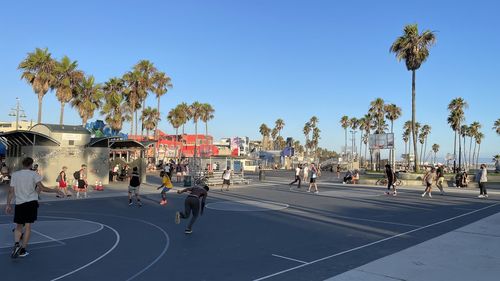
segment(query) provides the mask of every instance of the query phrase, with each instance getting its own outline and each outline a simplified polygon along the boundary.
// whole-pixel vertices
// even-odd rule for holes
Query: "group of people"
[[[319,192],[316,181],[317,179],[320,175],[320,171],[315,165],[315,163],[311,163],[309,166],[306,162],[304,165],[300,164],[296,167],[295,172],[295,180],[289,184],[291,191],[293,185],[298,182],[298,184],[297,188],[300,189],[302,180],[306,182],[309,181],[309,187],[306,192],[311,192],[312,187],[314,187],[314,191],[312,191],[316,194],[319,194]]]
[[[75,183],[73,187],[77,199],[81,197],[87,198],[87,192],[89,184],[88,185],[87,170],[87,165],[82,164],[79,170],[73,173],[73,181],[68,177],[67,172],[68,168],[65,166],[63,166],[56,179],[57,187],[59,191],[57,197],[71,197],[72,195],[68,189],[71,185],[71,181]],[[35,173],[37,170],[35,167],[34,169]]]
[[[162,169],[164,173],[166,173],[169,177],[171,179],[173,174],[175,174],[177,183],[183,181],[184,177],[188,174],[189,170],[187,163],[183,163],[180,161],[176,162],[172,160],[164,164]]]

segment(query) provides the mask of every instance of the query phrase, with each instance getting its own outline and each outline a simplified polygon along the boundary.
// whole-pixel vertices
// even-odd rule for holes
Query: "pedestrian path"
[[[357,281],[361,280],[382,281],[404,280],[409,281],[440,281],[444,280],[465,281],[473,280],[478,281],[493,281],[500,280],[500,212],[481,220],[404,250],[369,263],[326,280],[327,281]]]

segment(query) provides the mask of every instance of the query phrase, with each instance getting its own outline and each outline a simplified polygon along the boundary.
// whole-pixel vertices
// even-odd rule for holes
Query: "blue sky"
[[[417,120],[432,126],[429,142],[441,144],[440,156],[453,151],[453,134],[446,123],[447,105],[451,99],[461,96],[470,104],[466,114],[466,122],[480,121],[485,135],[481,155],[487,157],[500,152],[500,137],[491,130],[494,120],[500,118],[498,76],[500,65],[500,43],[498,13],[500,6],[496,1],[360,1],[190,1],[11,1],[4,3],[0,13],[0,95],[2,99],[0,120],[9,120],[8,111],[15,103],[14,97],[20,97],[29,118],[36,120],[37,108],[36,98],[30,86],[20,79],[19,62],[37,47],[47,47],[56,59],[66,55],[78,61],[80,68],[101,83],[114,76],[120,76],[139,60],[148,59],[172,77],[174,87],[162,100],[162,117],[179,102],[210,102],[216,110],[215,118],[209,125],[209,130],[216,138],[239,135],[259,139],[258,127],[263,122],[271,126],[277,118],[283,118],[286,124],[282,135],[291,136],[303,141],[302,126],[313,115],[319,116],[321,133],[320,146],[339,151],[344,142],[344,133],[338,122],[342,115],[360,117],[367,111],[370,100],[380,97],[403,108],[403,116],[395,124],[395,132],[399,141],[403,122],[411,118],[411,73],[388,52],[391,43],[400,35],[405,24],[418,23],[421,30],[430,29],[437,33],[437,41],[428,60],[417,73]],[[59,106],[52,92],[44,98],[44,122],[59,123]],[[66,107],[66,123],[79,124],[80,120],[75,110]],[[160,127],[170,133],[172,129],[163,117]],[[152,97],[147,103],[153,107],[157,103]],[[401,154],[402,142],[397,145]]]

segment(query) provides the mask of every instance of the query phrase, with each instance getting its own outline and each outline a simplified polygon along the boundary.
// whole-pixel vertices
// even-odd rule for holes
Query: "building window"
[[[74,146],[74,140],[69,140],[68,143],[69,146]]]

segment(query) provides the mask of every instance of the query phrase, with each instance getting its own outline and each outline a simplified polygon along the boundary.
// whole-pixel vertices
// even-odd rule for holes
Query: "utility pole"
[[[16,98],[16,104],[15,108],[11,108],[11,113],[10,111],[9,116],[15,116],[16,118],[16,125],[15,130],[19,130],[19,117],[24,118],[26,118],[25,112],[24,111],[20,105],[20,100],[17,96]]]

